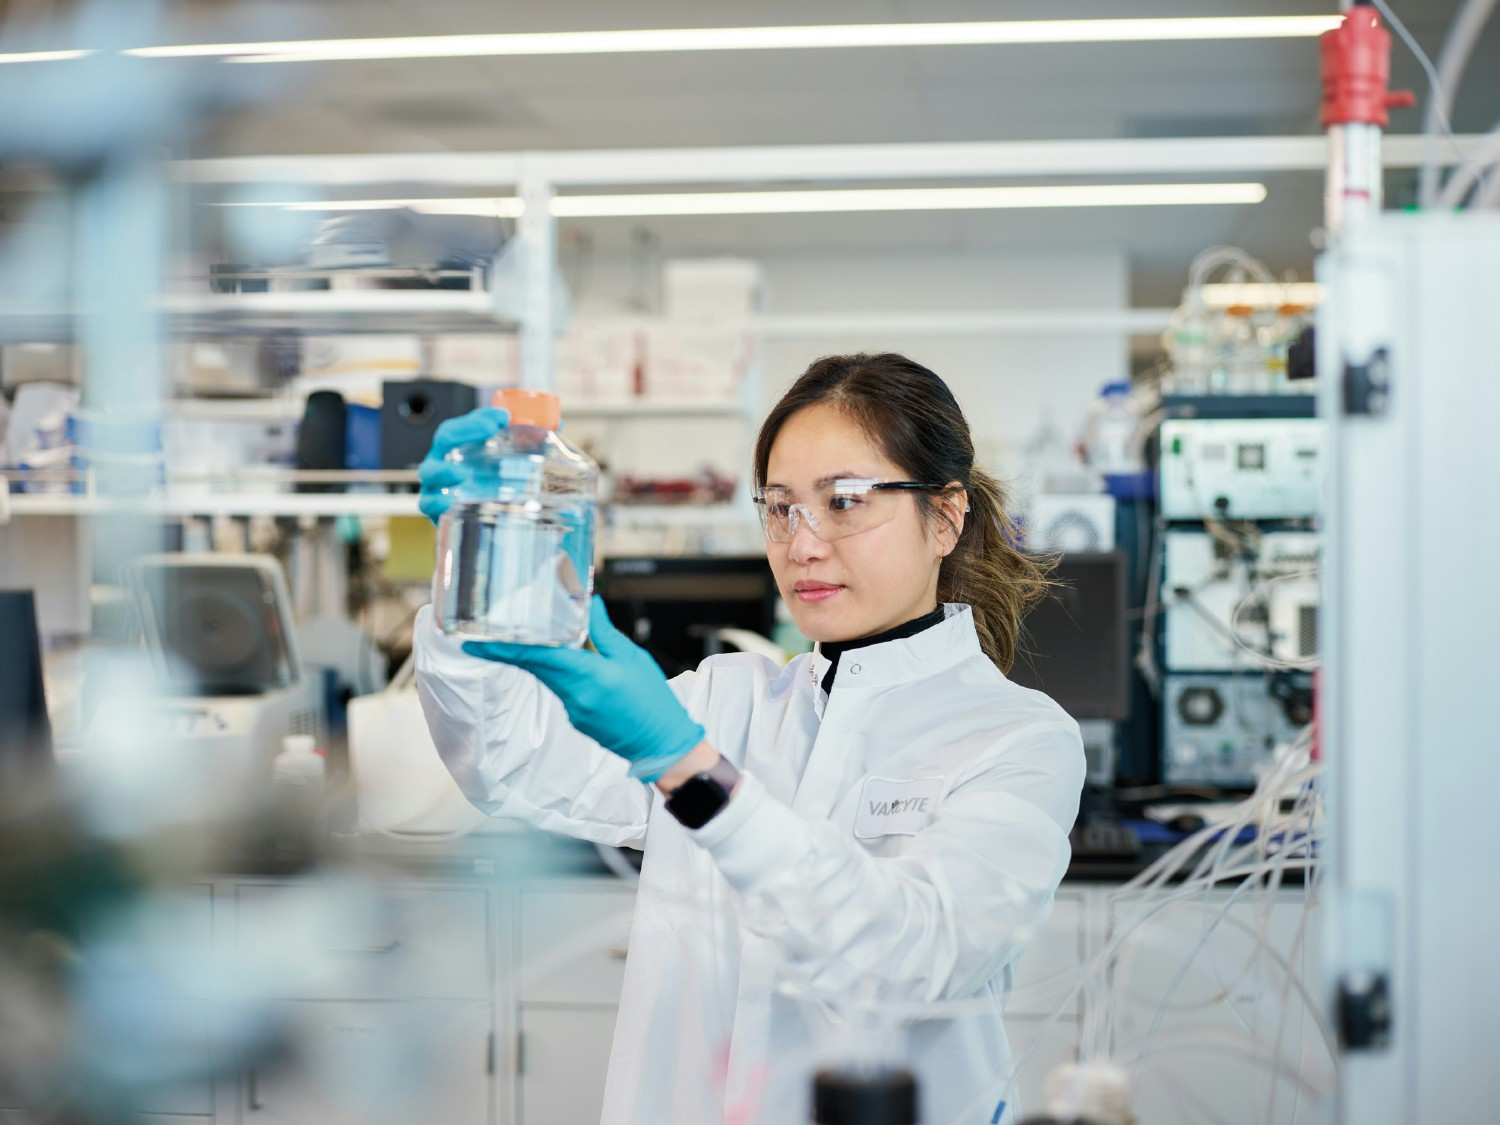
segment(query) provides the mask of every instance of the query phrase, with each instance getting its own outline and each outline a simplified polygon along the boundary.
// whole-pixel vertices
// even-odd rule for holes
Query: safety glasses
[[[753,496],[767,539],[773,542],[785,542],[793,538],[802,519],[820,539],[831,541],[871,530],[891,520],[896,514],[901,491],[943,492],[949,487],[910,481],[881,481],[870,479],[837,479],[820,484],[806,502],[795,501],[791,489],[779,486],[758,489]]]

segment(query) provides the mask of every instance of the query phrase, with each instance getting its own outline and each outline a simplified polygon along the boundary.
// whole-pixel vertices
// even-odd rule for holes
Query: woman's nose
[[[812,560],[826,555],[827,545],[814,531],[809,520],[805,517],[798,519],[788,544],[789,556],[792,561],[800,563]]]

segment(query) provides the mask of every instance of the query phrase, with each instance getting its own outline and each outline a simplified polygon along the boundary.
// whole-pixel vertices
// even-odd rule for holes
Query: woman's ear
[[[950,554],[955,548],[964,527],[968,506],[968,494],[960,482],[950,481],[946,487],[950,490],[939,495],[939,508],[943,518],[939,533],[939,541],[943,548],[942,552],[943,556]]]

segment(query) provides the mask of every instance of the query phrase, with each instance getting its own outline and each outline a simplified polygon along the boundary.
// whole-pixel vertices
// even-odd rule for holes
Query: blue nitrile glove
[[[630,775],[651,783],[705,739],[705,729],[692,719],[673,692],[662,670],[647,652],[630,641],[611,624],[601,599],[595,596],[590,610],[590,638],[597,651],[497,642],[465,642],[462,647],[468,654],[513,665],[531,672],[560,698],[574,728],[631,762]]]
[[[510,416],[506,410],[496,407],[484,407],[443,422],[436,429],[431,448],[419,467],[420,493],[419,508],[436,526],[442,514],[453,504],[452,490],[467,479],[468,471],[464,466],[445,460],[447,454],[458,446],[486,441],[508,425]]]

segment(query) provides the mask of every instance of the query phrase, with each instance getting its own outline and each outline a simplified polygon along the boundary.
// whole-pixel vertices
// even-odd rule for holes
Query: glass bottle
[[[1266,369],[1266,358],[1253,321],[1254,310],[1250,307],[1236,305],[1225,309],[1225,327],[1220,340],[1220,360],[1224,373],[1224,393],[1234,395],[1263,393]]]
[[[1171,360],[1170,384],[1165,393],[1180,395],[1201,395],[1207,391],[1213,358],[1210,338],[1212,330],[1210,315],[1199,297],[1191,293],[1174,312],[1164,338]]]
[[[1136,446],[1136,436],[1142,420],[1131,399],[1132,386],[1127,380],[1104,383],[1084,426],[1084,448],[1089,465],[1098,472],[1107,475],[1131,474],[1140,471],[1141,465]]]
[[[599,471],[593,461],[559,435],[560,405],[557,396],[546,392],[512,389],[496,392],[493,404],[510,411],[510,424],[485,442],[459,446],[446,459],[464,468],[464,480],[453,489],[455,500],[439,521],[433,591],[434,617],[441,631],[460,638],[579,648],[587,637],[593,571]]]

